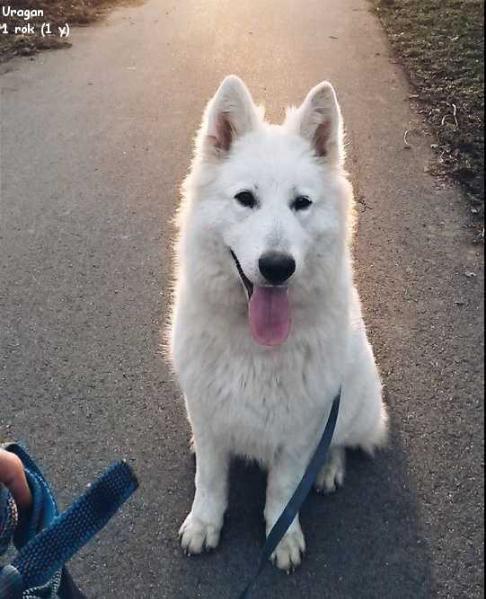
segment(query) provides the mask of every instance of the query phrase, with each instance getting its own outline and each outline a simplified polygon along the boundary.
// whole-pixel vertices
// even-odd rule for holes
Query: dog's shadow
[[[431,580],[430,563],[427,545],[421,534],[415,490],[407,472],[407,460],[398,435],[394,432],[388,449],[371,459],[359,452],[348,452],[347,473],[344,487],[335,494],[324,497],[313,493],[308,498],[300,515],[307,545],[307,552],[302,566],[291,576],[287,576],[269,564],[259,578],[253,597],[257,599],[263,598],[300,597],[320,599],[326,597],[359,598],[424,598],[430,596]],[[212,554],[198,559],[193,565],[201,569],[196,597],[236,599],[255,569],[264,537],[263,509],[265,492],[265,474],[256,466],[237,461],[232,467],[230,501],[220,548]],[[211,560],[211,576],[204,576],[209,566],[207,560]]]

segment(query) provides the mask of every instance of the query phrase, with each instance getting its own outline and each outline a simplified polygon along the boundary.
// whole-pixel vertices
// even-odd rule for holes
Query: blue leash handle
[[[331,411],[322,436],[309,464],[303,476],[290,500],[268,535],[265,543],[262,549],[258,566],[251,580],[239,597],[239,599],[250,599],[253,587],[258,577],[264,568],[278,544],[285,534],[301,508],[313,485],[317,477],[319,471],[325,462],[335,429],[338,417],[341,394],[341,389],[340,389],[332,404]]]
[[[47,583],[56,572],[109,521],[119,508],[132,494],[138,488],[138,482],[130,467],[124,462],[118,462],[109,467],[65,512],[56,516],[50,525],[28,542],[19,552],[11,564],[21,576],[25,589],[41,586]]]

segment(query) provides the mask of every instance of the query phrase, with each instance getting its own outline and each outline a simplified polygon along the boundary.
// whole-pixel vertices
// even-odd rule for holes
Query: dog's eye
[[[242,206],[250,208],[254,208],[256,206],[257,202],[253,194],[249,191],[243,191],[236,194],[235,198]]]
[[[297,211],[300,210],[304,210],[310,207],[312,203],[312,202],[308,197],[304,196],[298,196],[292,203],[291,208]]]

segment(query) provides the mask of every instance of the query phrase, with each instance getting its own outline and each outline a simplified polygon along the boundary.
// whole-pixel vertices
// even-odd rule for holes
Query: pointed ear
[[[235,139],[256,128],[260,119],[258,111],[247,88],[241,79],[234,75],[230,75],[223,80],[215,95],[210,101],[207,107],[203,124],[203,146],[205,151],[218,157],[224,156],[230,149]]]
[[[327,162],[335,166],[342,166],[344,159],[343,136],[343,128],[341,112],[333,86],[325,81],[312,88],[292,119],[298,119],[296,124],[299,133],[311,143],[317,155]]]

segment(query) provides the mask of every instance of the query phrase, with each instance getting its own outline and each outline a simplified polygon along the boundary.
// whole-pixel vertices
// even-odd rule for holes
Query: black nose
[[[275,285],[283,284],[295,271],[295,261],[291,256],[275,252],[268,252],[260,257],[259,262],[259,268],[261,273],[268,283]]]

